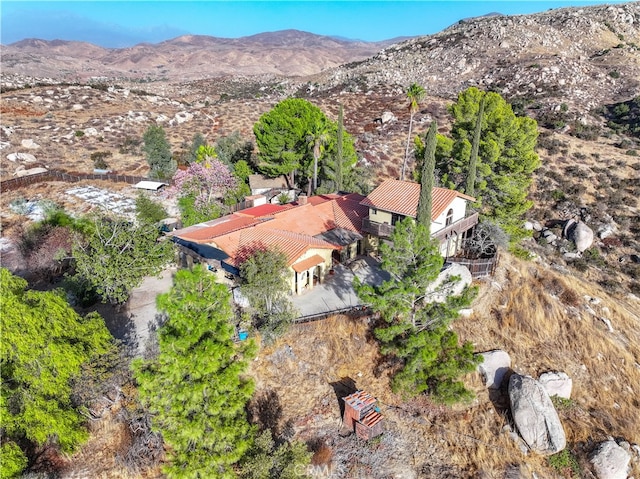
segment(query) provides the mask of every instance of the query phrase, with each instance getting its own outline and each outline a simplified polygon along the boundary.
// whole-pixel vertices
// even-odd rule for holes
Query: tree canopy
[[[215,283],[215,277],[202,268],[192,270],[181,270],[176,273],[171,291],[158,297],[158,308],[166,312],[168,320],[159,330],[159,355],[153,360],[135,363],[134,367],[141,400],[152,412],[152,427],[161,433],[167,446],[170,463],[165,470],[169,477],[184,478],[235,478],[234,466],[251,447],[253,430],[247,419],[245,408],[253,392],[253,382],[245,376],[248,361],[255,349],[253,342],[247,341],[234,344],[230,293],[226,285]]]
[[[483,216],[494,220],[513,238],[519,238],[521,217],[531,206],[531,202],[526,200],[532,180],[532,173],[539,165],[539,159],[534,150],[538,136],[536,120],[526,117],[517,117],[508,103],[497,93],[487,92],[471,87],[459,94],[457,102],[448,109],[453,116],[452,140],[439,134],[435,168],[440,172],[443,185],[464,192],[468,177],[475,173],[474,192]],[[473,141],[475,135],[479,136],[477,158],[473,157],[474,146]]]
[[[189,165],[186,170],[178,170],[173,177],[172,185],[167,191],[167,196],[174,196],[178,198],[178,206],[181,212],[181,218],[184,226],[188,226],[219,217],[223,210],[223,200],[237,188],[238,182],[236,177],[226,164],[210,156],[215,154],[212,147],[201,146],[199,150],[201,154],[198,161]]]
[[[244,262],[240,264],[240,276],[242,280],[241,292],[248,298],[258,317],[258,326],[267,339],[283,333],[295,316],[294,308],[289,298],[291,288],[289,271],[287,265],[286,255],[278,250],[260,249],[252,252]]]
[[[405,155],[402,166],[400,179],[405,180],[405,174],[409,156],[409,150],[411,143],[411,137],[413,126],[413,122],[414,116],[418,109],[419,104],[423,101],[426,94],[425,88],[416,83],[412,83],[407,89],[406,96],[409,101],[409,108],[410,118],[408,135],[406,144]]]
[[[425,139],[425,150],[421,176],[421,186],[416,221],[426,227],[428,232],[430,232],[432,211],[432,194],[434,185],[435,155],[437,143],[437,124],[434,119],[431,124]]]
[[[143,136],[145,156],[150,168],[149,176],[152,178],[163,179],[169,179],[173,174],[176,168],[176,164],[173,160],[171,151],[171,147],[166,137],[165,130],[160,126],[152,125],[147,128]]]
[[[13,275],[4,268],[0,268],[0,298],[3,312],[0,316],[2,339],[0,346],[1,388],[0,414],[2,418],[3,440],[0,476],[9,477],[19,473],[27,464],[26,457],[18,445],[27,441],[33,445],[56,444],[65,452],[70,452],[87,437],[83,418],[73,406],[71,399],[72,389],[71,380],[80,374],[82,366],[96,356],[105,353],[113,347],[112,338],[99,315],[92,313],[84,317],[79,316],[69,305],[64,297],[57,292],[28,291],[26,281]]]
[[[104,302],[123,303],[127,300],[132,289],[140,284],[146,276],[157,274],[173,259],[173,244],[168,241],[158,241],[159,231],[155,225],[148,223],[134,224],[122,218],[101,216],[94,218],[92,230],[83,237],[77,237],[72,248],[72,254],[75,261],[76,274],[90,284],[101,297]]]
[[[330,121],[318,107],[303,99],[289,98],[279,103],[270,111],[262,115],[253,128],[259,152],[257,169],[263,174],[273,177],[280,175],[288,176],[292,187],[295,182],[293,177],[297,171],[307,182],[314,177],[314,152],[321,156],[320,173],[320,182],[326,179],[327,183],[322,190],[336,186],[336,158],[339,153],[337,145],[338,123]],[[341,172],[346,177],[349,170],[353,168],[357,161],[353,139],[347,132],[343,132]]]
[[[392,389],[411,395],[426,392],[432,394],[437,401],[449,403],[467,399],[471,396],[458,379],[460,375],[473,370],[477,362],[470,344],[458,345],[457,335],[448,329],[450,322],[457,317],[460,309],[469,305],[475,291],[467,288],[460,296],[448,296],[444,302],[433,301],[433,292],[427,289],[438,277],[444,261],[438,250],[438,244],[430,237],[428,229],[422,224],[415,223],[410,217],[396,223],[390,244],[383,243],[380,248],[382,257],[381,267],[390,274],[392,278],[378,287],[362,284],[356,277],[354,286],[359,297],[381,315],[381,325],[375,329],[374,335],[381,343],[381,353],[397,357],[403,365],[392,380]]]

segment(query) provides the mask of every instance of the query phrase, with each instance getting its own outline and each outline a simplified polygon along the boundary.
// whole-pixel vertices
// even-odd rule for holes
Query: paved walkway
[[[362,304],[353,288],[354,275],[367,284],[378,285],[389,278],[388,274],[380,269],[376,261],[372,257],[364,256],[358,258],[348,266],[338,265],[334,268],[335,274],[327,276],[325,282],[300,295],[292,297],[292,302],[299,312],[301,317],[325,313],[346,308],[356,307]]]

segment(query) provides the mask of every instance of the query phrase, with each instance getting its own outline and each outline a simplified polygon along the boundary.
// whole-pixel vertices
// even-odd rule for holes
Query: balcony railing
[[[478,213],[473,213],[473,214],[455,222],[443,229],[436,232],[432,236],[442,242],[452,233],[461,234],[470,229],[478,223]],[[367,217],[362,220],[362,230],[367,233],[371,234],[375,236],[387,238],[391,236],[394,230],[394,226],[384,223],[379,223],[372,221]]]
[[[367,217],[362,220],[362,231],[380,237],[390,237],[394,230],[394,226],[384,223],[380,223],[372,221]]]
[[[438,231],[432,234],[432,237],[442,242],[447,238],[450,234],[455,233],[459,235],[470,229],[478,223],[478,213],[473,213],[473,214],[455,222],[441,230]]]

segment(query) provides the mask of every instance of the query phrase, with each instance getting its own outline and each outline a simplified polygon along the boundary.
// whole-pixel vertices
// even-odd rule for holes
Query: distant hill
[[[185,35],[156,44],[142,43],[126,48],[109,49],[82,42],[54,40],[27,39],[2,47],[2,72],[41,77],[84,79],[96,76],[161,79],[196,79],[225,75],[252,75],[269,74],[291,76],[301,76],[313,74],[347,63],[364,59],[374,55],[394,41],[372,42],[346,40],[294,30],[282,30],[233,39],[198,35]]]

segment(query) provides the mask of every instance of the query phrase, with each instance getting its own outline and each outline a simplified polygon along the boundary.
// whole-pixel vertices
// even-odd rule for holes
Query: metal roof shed
[[[166,185],[166,183],[158,182],[153,181],[143,180],[132,186],[136,187],[134,188],[149,190],[153,191],[157,191],[161,188]]]

